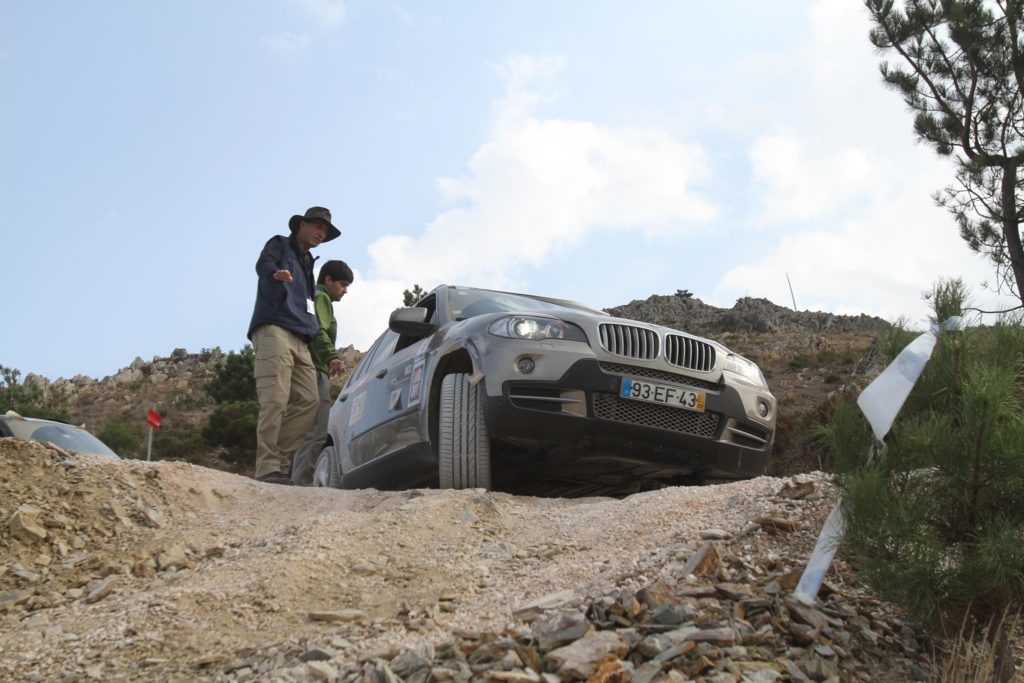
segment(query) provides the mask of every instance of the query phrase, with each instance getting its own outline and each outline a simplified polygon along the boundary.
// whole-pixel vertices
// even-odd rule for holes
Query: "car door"
[[[427,443],[428,436],[420,432],[419,411],[423,403],[426,354],[429,338],[402,335],[390,330],[382,339],[371,369],[366,401],[374,410],[367,414],[365,427],[371,432],[364,436],[358,454],[359,464]],[[434,321],[437,297],[430,295],[416,305],[427,309],[427,321]]]
[[[398,333],[388,330],[378,340],[368,361],[365,373],[353,387],[346,400],[353,402],[349,415],[350,444],[349,455],[355,468],[372,459],[375,451],[374,443],[374,429],[387,420],[387,377],[390,371],[388,363],[399,337]]]
[[[423,377],[427,340],[423,340],[396,351],[382,367],[388,370],[383,377],[376,378],[379,384],[373,391],[381,391],[386,408],[384,418],[374,429],[371,458],[375,458],[404,449],[426,439],[419,432],[418,412],[423,392]]]

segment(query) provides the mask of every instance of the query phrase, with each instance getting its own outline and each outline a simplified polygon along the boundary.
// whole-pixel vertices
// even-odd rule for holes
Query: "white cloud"
[[[911,114],[905,111],[898,95],[884,88],[877,73],[877,58],[867,39],[868,21],[861,6],[841,0],[822,0],[810,11],[813,39],[794,54],[786,70],[809,77],[795,80],[787,108],[766,114],[765,120],[790,120],[785,132],[756,135],[750,153],[757,202],[751,221],[771,224],[783,235],[753,261],[732,267],[719,281],[714,296],[717,305],[729,305],[739,296],[764,296],[780,304],[791,305],[786,275],[792,279],[798,309],[872,314],[891,319],[904,315],[918,323],[930,314],[921,296],[941,277],[962,276],[983,308],[996,308],[1007,300],[984,291],[980,283],[993,280],[991,265],[968,250],[949,214],[932,203],[931,194],[953,180],[951,165],[914,141]],[[810,223],[813,227],[798,231],[796,227]]]
[[[553,93],[539,90],[539,86],[566,68],[568,62],[563,56],[557,55],[536,56],[532,55],[515,55],[506,59],[503,63],[491,66],[507,84],[504,96],[494,102],[493,107],[497,117],[497,125],[503,125],[507,121],[511,123],[529,116],[537,106],[556,97]]]
[[[465,175],[440,179],[437,187],[449,207],[432,220],[419,235],[385,235],[368,247],[371,263],[369,278],[361,282],[367,301],[387,300],[400,303],[402,290],[417,282],[428,289],[440,283],[511,287],[520,268],[540,265],[606,230],[648,236],[687,233],[717,216],[717,208],[695,185],[708,175],[706,151],[698,145],[682,143],[656,128],[610,128],[587,121],[541,118],[535,108],[551,96],[536,88],[537,81],[557,74],[565,65],[564,58],[516,56],[497,68],[506,83],[506,92],[494,105],[494,120],[489,138],[471,158]],[[363,304],[358,281],[345,301],[351,300],[352,340],[363,349],[385,325],[388,311]],[[368,317],[355,317],[360,310]]]
[[[323,31],[333,31],[340,27],[346,16],[346,6],[342,0],[291,0],[292,4],[297,6],[310,15],[315,19]]]
[[[379,334],[385,330],[390,312],[403,305],[403,291],[412,287],[413,283],[405,279],[393,279],[381,278],[367,279],[359,269],[353,269],[354,281],[347,294],[341,301],[334,304],[335,313],[338,321],[338,347],[353,344],[358,350],[366,351]]]
[[[900,171],[892,144],[908,145],[911,123],[900,105],[899,98],[881,85],[873,50],[867,38],[869,21],[862,5],[844,0],[821,0],[808,11],[811,36],[805,44],[783,46],[778,54],[763,57],[777,75],[771,80],[777,96],[768,101],[768,109],[758,110],[758,121],[748,120],[749,129],[754,135],[750,157],[757,201],[754,223],[775,224],[849,215],[851,201],[872,202]]]
[[[754,179],[760,184],[758,222],[767,223],[813,219],[842,206],[846,202],[872,190],[879,176],[877,166],[868,150],[853,146],[808,153],[797,134],[788,132],[760,137],[754,144],[750,155]]]
[[[311,41],[309,36],[305,34],[294,34],[289,32],[276,36],[264,38],[262,42],[269,49],[273,52],[286,56],[295,54],[308,49]]]
[[[786,277],[791,278],[798,310],[824,310],[848,314],[866,313],[892,320],[905,315],[915,324],[927,318],[930,312],[921,295],[941,277],[962,276],[973,292],[975,301],[990,309],[999,307],[1000,299],[982,290],[980,283],[991,280],[991,269],[983,259],[970,254],[942,208],[924,206],[916,199],[923,194],[926,198],[928,182],[914,181],[901,190],[875,203],[870,210],[855,217],[816,229],[784,237],[757,261],[733,268],[720,281],[714,296],[717,305],[727,306],[742,295],[763,296],[781,305],[792,305]]]

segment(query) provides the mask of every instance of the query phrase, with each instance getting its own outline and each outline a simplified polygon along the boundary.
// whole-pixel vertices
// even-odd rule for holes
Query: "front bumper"
[[[530,449],[542,449],[574,456],[608,457],[611,453],[629,462],[645,462],[656,468],[678,474],[699,473],[714,477],[750,477],[764,474],[773,447],[775,399],[767,392],[696,378],[616,362],[600,361],[580,348],[574,356],[547,355],[546,375],[530,377],[496,367],[484,369],[486,392],[485,417],[489,433],[495,440]],[[662,383],[674,383],[706,392],[706,411],[700,413],[669,406],[625,399],[618,396],[623,376],[645,378]],[[751,416],[760,401],[769,406],[769,420],[760,420]],[[566,362],[571,361],[561,375],[552,378],[551,370]]]

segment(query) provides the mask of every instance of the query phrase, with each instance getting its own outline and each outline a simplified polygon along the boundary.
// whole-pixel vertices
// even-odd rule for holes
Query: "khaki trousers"
[[[301,485],[311,485],[313,481],[314,468],[326,441],[331,403],[329,374],[317,371],[317,379],[319,399],[313,423],[302,444],[295,454],[292,466],[292,482]]]
[[[260,408],[257,429],[256,477],[277,472],[289,475],[292,457],[312,423],[319,400],[316,373],[306,341],[301,337],[277,325],[263,325],[253,330],[252,343],[255,354],[254,375]]]

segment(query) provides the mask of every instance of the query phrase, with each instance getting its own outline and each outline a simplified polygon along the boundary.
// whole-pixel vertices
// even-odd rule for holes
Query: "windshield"
[[[542,311],[554,313],[570,311],[592,314],[605,315],[604,313],[570,301],[561,301],[547,300],[533,296],[488,290],[463,288],[450,288],[448,300],[451,315],[454,320],[462,320],[480,315],[491,313],[529,311]]]
[[[16,437],[24,439],[53,444],[65,450],[83,454],[101,455],[111,457],[119,457],[116,453],[97,438],[88,432],[75,426],[65,424],[16,419],[8,419],[6,423]]]

